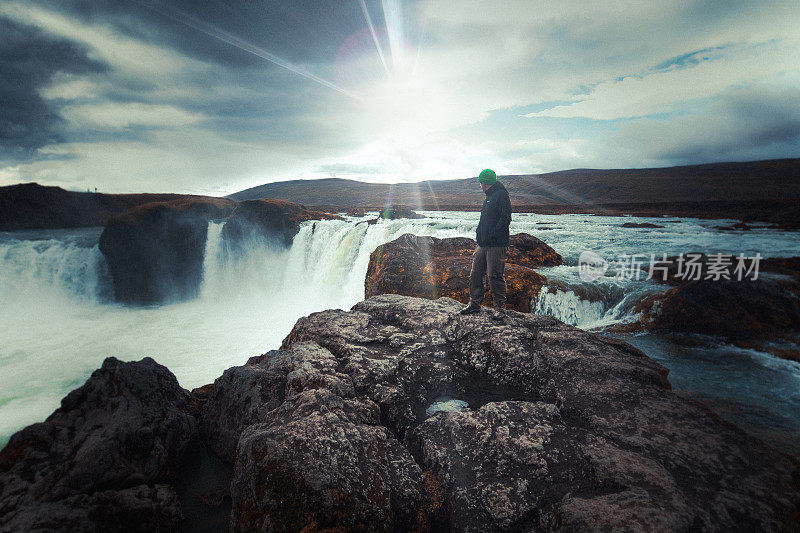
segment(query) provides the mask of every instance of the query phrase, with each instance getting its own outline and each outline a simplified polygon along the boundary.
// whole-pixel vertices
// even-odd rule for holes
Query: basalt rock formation
[[[182,300],[196,296],[202,274],[202,264],[209,219],[228,217],[236,203],[226,199],[183,199],[171,202],[158,202],[142,205],[111,218],[106,225],[100,238],[99,247],[106,259],[113,282],[116,300],[124,303],[151,304],[174,300]]]
[[[431,301],[384,294],[356,305],[352,312],[324,311],[300,320],[282,345],[286,351],[313,343],[323,348],[315,357],[330,370],[313,372],[321,363],[305,364],[296,375],[304,387],[315,387],[314,396],[353,398],[370,405],[392,437],[409,451],[419,471],[402,455],[397,458],[400,471],[411,473],[404,483],[415,489],[402,498],[392,489],[381,498],[388,506],[410,501],[431,513],[425,523],[456,531],[630,529],[634,530],[739,529],[781,529],[800,517],[799,465],[710,413],[705,407],[671,393],[665,369],[626,343],[572,328],[553,318],[510,312],[507,324],[492,326],[485,316],[457,317],[460,304],[446,298]],[[252,495],[277,492],[261,473],[266,465],[281,464],[284,486],[312,485],[322,495],[335,493],[338,471],[331,472],[325,465],[344,465],[329,458],[338,455],[337,439],[320,439],[320,430],[292,427],[300,443],[324,442],[302,448],[289,460],[278,461],[279,449],[277,417],[243,432],[238,444],[239,458],[263,453],[274,459],[237,464],[233,484],[234,516],[253,508]],[[349,425],[370,418],[365,407],[330,407],[332,400],[309,399],[301,416]],[[322,527],[338,527],[336,498],[331,496],[306,519]],[[426,417],[426,407],[442,395],[467,401],[469,409]],[[397,448],[390,443],[369,445],[372,459]],[[338,467],[368,480],[364,458],[356,467]],[[417,488],[420,474],[433,482],[434,489]],[[348,494],[373,495],[366,483]]]
[[[290,246],[301,222],[309,220],[344,220],[339,216],[323,212],[308,210],[302,205],[280,200],[264,199],[243,201],[236,206],[223,228],[223,238],[232,243],[240,243],[249,239],[270,239],[283,246]]]
[[[644,313],[643,323],[648,330],[667,332],[687,332],[719,335],[731,339],[744,339],[800,330],[800,286],[794,284],[794,293],[780,282],[764,279],[755,281],[709,280],[687,281],[663,293],[648,296],[638,303],[636,310]]]
[[[187,443],[198,438],[234,464],[230,485],[230,530],[430,531],[722,530],[791,530],[800,518],[800,465],[711,413],[706,407],[671,393],[666,370],[627,343],[568,326],[551,317],[511,312],[504,324],[492,323],[486,315],[458,316],[461,304],[449,298],[432,300],[383,294],[358,304],[350,311],[328,310],[300,319],[280,348],[226,371],[215,383],[190,393],[181,389],[169,371],[150,360],[124,364],[111,358],[46,421],[18,432],[0,454],[0,530],[174,530],[194,503],[176,490],[192,471],[185,462]],[[467,408],[451,412],[427,412],[431,403],[444,396],[462,400]],[[199,498],[213,505],[228,495],[216,493]]]
[[[469,303],[469,276],[476,242],[464,237],[440,239],[432,237],[422,237],[406,234],[395,240],[380,246],[371,255],[365,282],[366,297],[387,293],[408,295],[433,299],[443,296],[451,297],[463,303]],[[508,287],[507,308],[530,313],[532,300],[536,298],[547,279],[535,271],[536,267],[561,265],[563,260],[558,253],[538,238],[522,233],[511,236],[506,265],[505,275]],[[492,294],[488,293],[483,305],[492,305]]]
[[[238,203],[224,198],[190,198],[167,202],[159,202],[142,205],[110,219],[100,238],[100,249],[106,259],[113,281],[116,300],[124,303],[141,304],[153,304],[192,298],[196,296],[201,282],[203,258],[207,237],[209,220],[228,218],[221,234],[234,247],[254,238],[267,240],[281,246],[289,246],[301,223],[307,220],[340,218],[335,215],[309,210],[298,204],[283,201],[259,200]]]

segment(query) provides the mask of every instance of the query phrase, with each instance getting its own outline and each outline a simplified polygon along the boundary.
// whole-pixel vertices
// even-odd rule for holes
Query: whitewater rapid
[[[367,218],[303,223],[290,249],[268,247],[262,243],[231,251],[222,237],[222,222],[210,222],[198,299],[161,306],[129,307],[113,303],[108,270],[97,245],[102,228],[0,233],[0,446],[17,429],[48,416],[67,392],[78,386],[109,356],[131,361],[149,356],[170,369],[188,390],[211,382],[227,368],[244,363],[248,358],[277,348],[299,317],[330,308],[347,309],[364,298],[364,280],[372,250],[406,233],[441,237],[474,236],[479,213],[437,212],[425,219],[385,221],[370,225]],[[657,222],[665,227],[657,229],[620,228],[626,218],[579,215],[514,215],[511,232],[529,232],[553,246],[565,259],[565,265],[541,269],[542,274],[567,286],[581,286],[577,266],[579,253],[589,249],[609,257],[624,253],[667,253],[671,255],[694,250],[784,256],[796,255],[796,235],[764,228],[745,233],[724,233],[712,228],[721,221],[638,218],[628,220]],[[544,291],[532,308],[588,330],[631,318],[626,304],[643,292],[658,290],[652,282],[630,281],[607,276],[593,282],[603,301],[582,300],[569,290]],[[790,366],[779,371],[788,380],[780,388],[794,386],[798,390],[800,371]]]

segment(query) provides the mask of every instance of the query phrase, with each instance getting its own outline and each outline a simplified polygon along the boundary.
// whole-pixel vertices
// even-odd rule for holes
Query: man
[[[484,200],[479,223],[476,231],[477,245],[473,258],[469,284],[470,292],[470,304],[459,312],[466,315],[480,312],[485,293],[484,276],[488,275],[495,309],[491,316],[493,320],[501,321],[505,318],[506,288],[504,273],[506,256],[509,243],[509,227],[511,220],[511,206],[507,190],[497,179],[495,172],[490,169],[484,169],[477,178],[486,196]]]

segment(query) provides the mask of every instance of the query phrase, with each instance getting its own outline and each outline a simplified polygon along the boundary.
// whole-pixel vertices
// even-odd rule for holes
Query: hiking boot
[[[506,318],[506,314],[504,310],[495,310],[491,315],[491,319],[497,321],[502,321]]]
[[[471,303],[466,307],[462,309],[458,312],[462,315],[467,315],[479,313],[481,311],[481,307],[472,303]]]

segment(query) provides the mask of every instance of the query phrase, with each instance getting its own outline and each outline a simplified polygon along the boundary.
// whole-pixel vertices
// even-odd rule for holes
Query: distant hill
[[[589,206],[593,205],[723,201],[800,199],[800,158],[738,163],[721,163],[661,168],[604,170],[598,169],[580,169],[541,174],[499,176],[508,190],[513,204],[520,206],[555,206],[560,205]],[[277,198],[313,206],[339,206],[349,208],[381,208],[389,202],[425,209],[481,205],[483,195],[474,178],[397,184],[373,184],[343,179],[332,178],[317,180],[298,180],[269,183],[229,195],[234,200]]]
[[[549,214],[572,213],[653,216],[670,215],[703,218],[723,218],[771,222],[786,228],[800,229],[800,159],[772,160],[735,163],[722,163],[647,169],[578,169],[542,174],[499,176],[509,192],[514,211]],[[267,197],[287,200],[329,211],[366,210],[380,209],[389,203],[406,205],[420,210],[479,210],[484,196],[474,178],[397,184],[373,184],[333,178],[317,180],[298,180],[270,183],[232,194],[230,198],[240,201]]]
[[[787,228],[800,228],[800,158],[740,163],[722,163],[662,168],[615,170],[581,169],[534,175],[512,175],[499,177],[509,191],[514,211],[546,213],[592,213],[613,215],[628,214],[644,216],[670,215],[772,222]],[[271,198],[287,200],[326,211],[356,211],[379,210],[390,204],[403,205],[422,210],[479,210],[484,196],[474,178],[395,184],[373,184],[343,179],[332,178],[319,180],[298,180],[270,183],[232,194],[229,198],[239,201],[250,199]],[[109,217],[141,204],[197,196],[174,194],[111,194],[67,191],[60,188],[28,183],[0,187],[0,231],[46,228],[63,228],[104,225]]]

